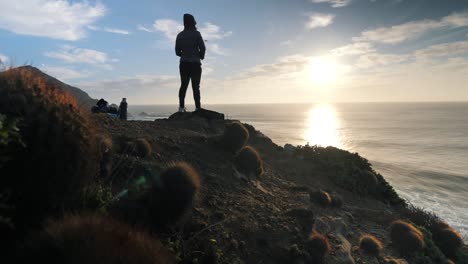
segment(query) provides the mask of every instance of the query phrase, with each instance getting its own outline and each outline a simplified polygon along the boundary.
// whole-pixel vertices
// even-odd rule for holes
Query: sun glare
[[[334,83],[337,79],[339,74],[340,68],[338,62],[334,58],[330,57],[316,57],[311,59],[309,66],[309,71],[311,80],[314,84],[323,86],[328,85]]]
[[[342,148],[343,146],[341,138],[339,131],[340,125],[336,112],[332,105],[326,104],[320,104],[313,107],[309,112],[308,117],[306,125],[307,129],[305,132],[304,136],[307,141],[309,145],[332,146]]]

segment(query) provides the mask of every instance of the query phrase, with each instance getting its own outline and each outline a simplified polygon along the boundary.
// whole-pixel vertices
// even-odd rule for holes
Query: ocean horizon
[[[227,119],[235,119],[252,125],[281,146],[287,144],[332,146],[358,153],[370,161],[375,169],[385,177],[397,191],[399,195],[414,205],[435,213],[459,230],[466,242],[468,235],[468,201],[466,194],[468,187],[468,102],[406,102],[400,103],[382,102],[374,103],[331,103],[245,104],[221,104],[205,105],[204,108],[224,113]],[[177,105],[129,105],[129,112],[134,120],[151,120],[168,117],[177,110]],[[190,104],[187,110],[191,111]]]

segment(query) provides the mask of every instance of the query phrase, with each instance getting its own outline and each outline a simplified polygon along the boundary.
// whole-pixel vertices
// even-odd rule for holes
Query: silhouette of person
[[[177,35],[175,50],[176,55],[180,57],[180,63],[179,67],[181,82],[179,93],[179,112],[185,112],[185,95],[190,81],[191,81],[196,110],[201,110],[200,93],[200,83],[202,71],[201,64],[201,60],[204,60],[206,49],[202,36],[196,27],[196,21],[193,15],[189,14],[184,14],[183,18],[184,26],[184,30]]]
[[[118,111],[120,119],[123,120],[127,120],[127,112],[128,104],[126,100],[126,98],[122,98],[122,100],[119,107]]]

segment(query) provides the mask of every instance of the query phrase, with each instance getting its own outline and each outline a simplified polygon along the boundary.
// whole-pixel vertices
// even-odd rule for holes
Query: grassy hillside
[[[435,263],[448,263],[448,257],[458,263],[467,263],[467,249],[457,232],[434,215],[412,206],[400,198],[384,177],[376,172],[364,157],[332,147],[305,146],[294,148],[281,148],[252,126],[231,120],[209,120],[197,115],[151,122],[118,120],[102,115],[92,115],[68,92],[51,84],[44,75],[28,68],[0,74],[0,228],[5,237],[0,248],[3,257],[17,263],[28,263],[32,260],[53,263],[115,263],[116,258],[126,263]]]

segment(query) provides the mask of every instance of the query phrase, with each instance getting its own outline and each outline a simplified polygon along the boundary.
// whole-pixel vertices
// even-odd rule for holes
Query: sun
[[[315,57],[310,60],[309,67],[309,71],[311,82],[314,84],[322,86],[333,84],[337,81],[340,69],[340,65],[338,63],[333,57],[327,57]]]

